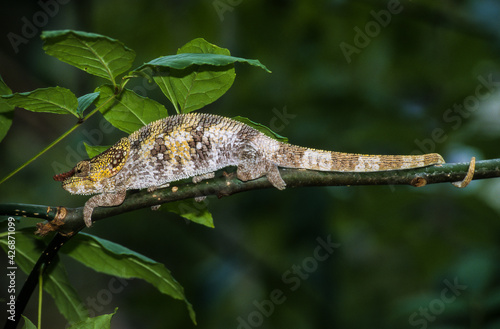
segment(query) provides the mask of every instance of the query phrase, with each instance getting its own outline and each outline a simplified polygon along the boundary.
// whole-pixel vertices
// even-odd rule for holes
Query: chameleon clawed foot
[[[192,178],[192,182],[195,184],[197,184],[204,180],[206,180],[211,179],[215,177],[215,172],[210,172],[204,174],[195,176]],[[195,202],[200,202],[204,201],[207,197],[208,196],[199,196],[194,198]]]
[[[472,157],[469,166],[468,171],[465,177],[462,181],[456,182],[452,182],[453,185],[459,188],[463,188],[465,187],[472,181],[475,170],[475,157]]]
[[[197,184],[204,180],[206,180],[211,179],[215,177],[215,172],[211,172],[207,173],[195,176],[192,178],[192,182],[195,184]],[[207,197],[208,196],[198,196],[194,198],[195,202],[200,202],[204,201]]]
[[[170,183],[168,183],[158,186],[151,186],[147,188],[147,192],[153,192],[159,189],[166,188],[170,186]],[[160,205],[156,205],[149,207],[152,209],[150,210],[157,211],[162,206]]]
[[[211,172],[204,174],[195,176],[192,178],[192,182],[195,184],[196,184],[204,180],[206,180],[211,179],[215,177],[215,172]]]
[[[92,218],[91,218],[93,211],[96,207],[100,207],[105,206],[103,207],[116,206],[122,204],[125,199],[126,195],[126,191],[127,190],[123,189],[118,191],[110,193],[105,193],[93,196],[86,202],[84,207],[83,214],[85,224],[88,228],[92,226]]]
[[[164,184],[163,184],[159,186],[151,186],[147,188],[147,192],[152,192],[159,189],[166,188],[170,186],[170,183],[166,183]]]

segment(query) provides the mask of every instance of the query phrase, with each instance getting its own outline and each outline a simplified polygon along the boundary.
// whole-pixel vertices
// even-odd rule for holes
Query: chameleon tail
[[[316,170],[323,171],[356,172],[368,172],[398,170],[424,167],[432,165],[436,165],[446,163],[440,154],[435,153],[419,155],[370,155],[350,153],[335,152],[312,149],[288,144],[281,143],[277,152],[271,154],[271,161],[282,167]]]

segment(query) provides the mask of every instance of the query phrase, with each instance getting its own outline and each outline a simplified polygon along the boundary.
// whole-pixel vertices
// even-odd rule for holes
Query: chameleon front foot
[[[91,218],[93,211],[96,207],[100,207],[102,206],[106,207],[111,206],[117,206],[123,203],[126,195],[126,190],[124,189],[113,193],[105,193],[93,196],[86,202],[84,208],[83,212],[85,225],[88,227],[92,227],[92,218]]]

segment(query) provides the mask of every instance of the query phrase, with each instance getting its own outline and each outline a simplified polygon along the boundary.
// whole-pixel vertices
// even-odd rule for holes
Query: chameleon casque
[[[208,114],[180,114],[155,121],[141,128],[127,137],[121,139],[107,150],[89,160],[81,161],[69,172],[53,176],[56,181],[62,181],[62,188],[73,194],[96,195],[91,197],[84,206],[84,221],[89,228],[92,224],[91,217],[94,208],[102,206],[118,206],[124,201],[127,190],[148,188],[149,191],[168,186],[169,182],[191,177],[195,183],[203,179],[213,177],[215,171],[228,166],[237,166],[237,178],[243,181],[256,179],[265,175],[274,187],[281,190],[285,188],[286,184],[280,175],[278,167],[341,172],[368,172],[410,169],[445,163],[441,155],[435,153],[420,155],[368,155],[325,151],[297,146],[280,142],[243,123],[225,117]]]

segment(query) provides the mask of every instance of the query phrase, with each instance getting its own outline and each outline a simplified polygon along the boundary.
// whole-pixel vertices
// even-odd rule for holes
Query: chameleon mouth
[[[75,170],[74,168],[69,171],[68,172],[54,175],[53,178],[56,181],[61,181],[61,182],[74,175],[75,174]]]

